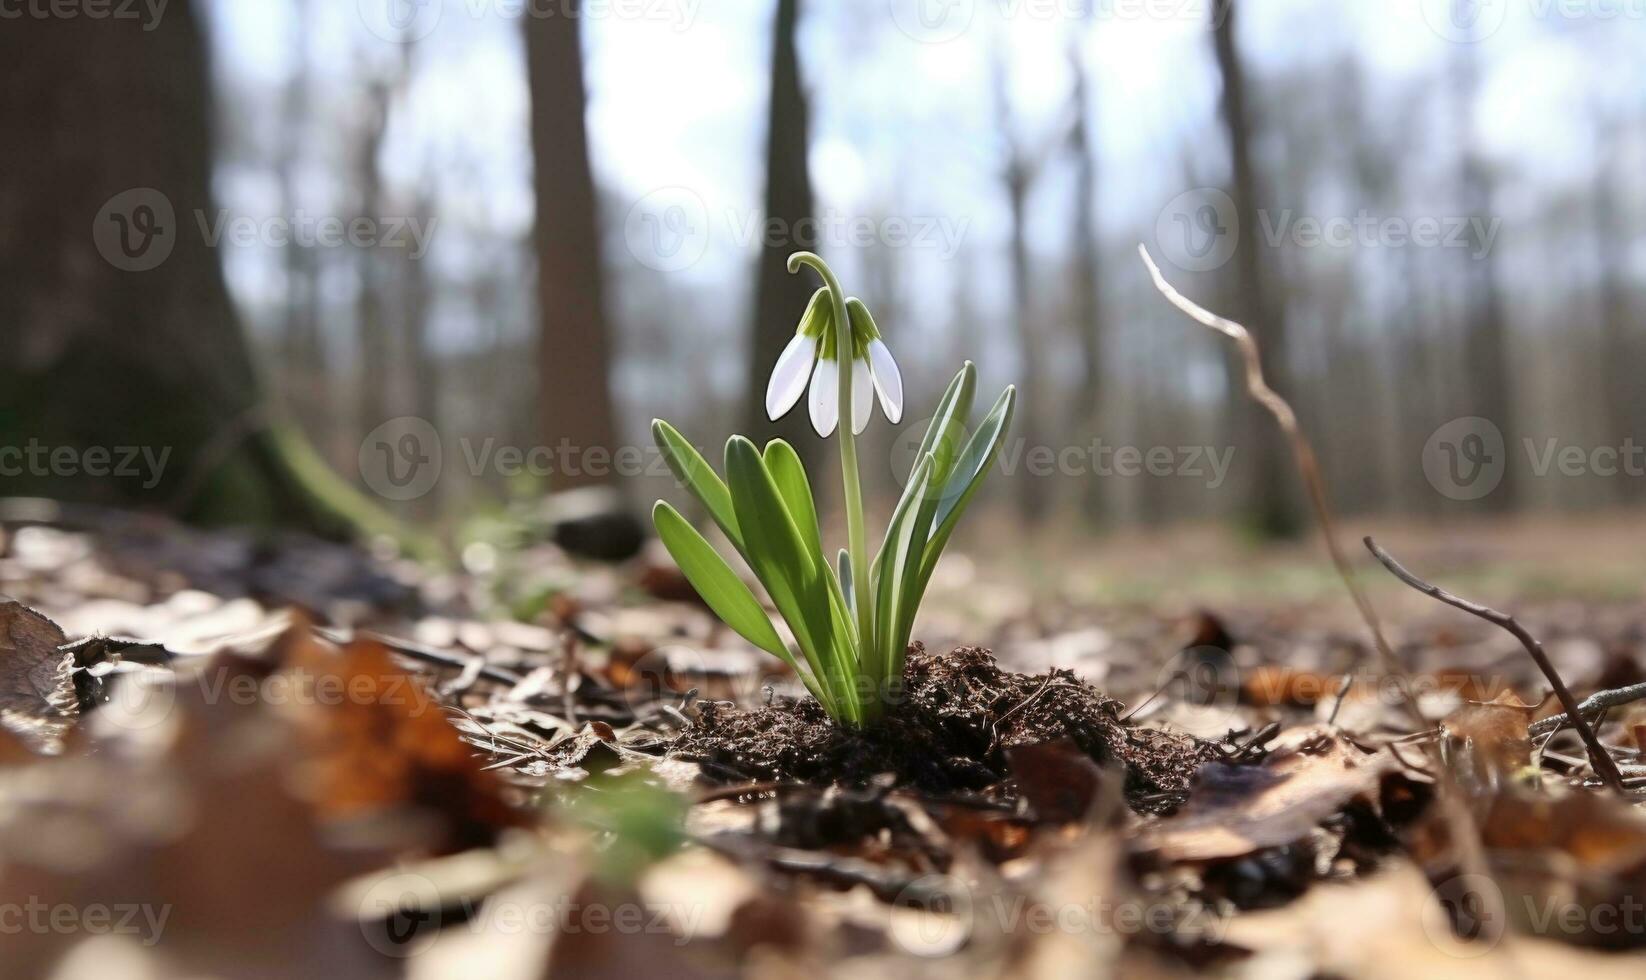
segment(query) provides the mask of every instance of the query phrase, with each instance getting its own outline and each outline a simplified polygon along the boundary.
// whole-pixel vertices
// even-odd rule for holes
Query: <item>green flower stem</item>
[[[839,366],[838,401],[840,451],[848,531],[848,548],[851,560],[858,631],[860,656],[877,659],[880,651],[874,651],[870,603],[864,597],[872,594],[869,575],[860,477],[852,421],[852,337],[845,304],[845,295],[835,275],[821,257],[812,252],[797,252],[790,256],[787,267],[792,274],[803,265],[813,268],[822,279],[831,296],[836,343],[836,355]]]

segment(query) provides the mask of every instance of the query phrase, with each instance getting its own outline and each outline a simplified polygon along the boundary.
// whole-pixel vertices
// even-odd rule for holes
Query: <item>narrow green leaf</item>
[[[953,461],[959,452],[965,432],[965,423],[970,414],[975,391],[976,369],[972,362],[966,361],[944,393],[915,457],[915,465],[928,454],[934,455],[935,465],[933,483],[940,487],[946,484]]]
[[[676,478],[705,506],[716,523],[740,553],[745,553],[742,540],[728,488],[707,461],[688,440],[663,419],[653,419],[652,430],[654,440]]]
[[[809,548],[821,554],[819,522],[811,489],[803,464],[793,447],[782,439],[773,439],[765,448],[763,460],[797,529]]]
[[[756,646],[780,658],[790,666],[813,693],[817,695],[817,685],[809,670],[798,663],[773,626],[766,612],[750,590],[708,542],[673,506],[658,500],[653,509],[653,521],[661,540],[689,582],[717,616],[740,635]]]
[[[837,563],[839,580],[842,590],[843,597],[849,613],[856,613],[852,568],[849,551],[843,548],[839,550]]]
[[[737,521],[744,534],[745,554],[752,568],[795,635],[802,651],[831,700],[824,702],[831,714],[855,723],[860,719],[849,660],[854,655],[849,637],[837,631],[826,565],[819,553],[808,549],[758,449],[747,439],[736,435],[727,442],[726,465],[730,493]]]
[[[824,554],[815,504],[803,464],[793,447],[784,440],[774,439],[766,447],[763,460],[808,551],[821,558]],[[838,614],[837,629],[843,629],[850,638],[854,653],[850,663],[857,661],[856,624],[851,615],[851,608],[845,596],[843,585],[833,574],[826,561],[822,561],[831,595],[831,606]]]
[[[981,485],[982,479],[995,460],[1009,428],[1015,404],[1016,391],[1014,386],[1008,386],[960,454],[942,490],[922,563],[918,589],[922,595],[941,553],[966,507]]]
[[[893,513],[884,542],[876,561],[874,579],[875,601],[873,656],[868,670],[880,685],[895,678],[894,667],[900,670],[902,659],[896,646],[905,619],[912,619],[912,611],[905,606],[919,572],[927,532],[936,504],[936,494],[932,492],[931,477],[936,462],[929,452],[918,463],[908,486]]]

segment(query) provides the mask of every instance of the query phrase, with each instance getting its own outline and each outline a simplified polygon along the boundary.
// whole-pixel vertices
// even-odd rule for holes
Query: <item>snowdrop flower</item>
[[[840,364],[832,303],[827,289],[819,289],[812,297],[796,333],[775,363],[766,394],[766,411],[774,422],[793,408],[810,385],[809,414],[816,433],[828,437],[838,424],[839,404],[838,391]],[[855,297],[846,300],[847,316],[851,329],[852,432],[859,435],[867,426],[877,392],[883,415],[894,425],[902,420],[903,388],[900,370],[865,305]]]

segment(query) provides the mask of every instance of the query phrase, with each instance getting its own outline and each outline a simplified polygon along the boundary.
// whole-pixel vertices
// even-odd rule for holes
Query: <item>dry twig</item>
[[[1461,598],[1423,580],[1405,568],[1368,536],[1363,539],[1366,546],[1384,567],[1403,582],[1420,592],[1500,627],[1519,640],[1547,679],[1586,746],[1592,765],[1609,786],[1621,794],[1624,790],[1622,779],[1614,761],[1582,714],[1580,707],[1549,659],[1540,642],[1522,627],[1514,617],[1478,603]]]
[[[1167,300],[1192,319],[1232,339],[1241,353],[1245,368],[1245,381],[1249,395],[1272,414],[1288,438],[1331,559],[1369,630],[1385,671],[1394,681],[1401,695],[1403,705],[1417,728],[1427,727],[1411,689],[1407,675],[1384,636],[1378,615],[1359,585],[1353,569],[1338,541],[1336,524],[1331,512],[1315,452],[1302,431],[1292,407],[1266,383],[1262,370],[1259,349],[1250,332],[1241,324],[1212,313],[1185,297],[1167,282],[1145,247],[1139,244],[1139,252],[1156,287]]]

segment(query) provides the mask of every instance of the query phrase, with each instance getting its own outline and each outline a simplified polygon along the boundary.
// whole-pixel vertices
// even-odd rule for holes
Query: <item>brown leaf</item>
[[[1006,749],[1006,758],[1018,786],[1041,819],[1056,822],[1073,822],[1082,820],[1092,811],[1105,775],[1092,760],[1068,739],[1052,742],[1012,746]]]
[[[318,789],[317,800],[323,811],[334,816],[356,817],[406,809],[435,815],[443,830],[440,850],[450,852],[491,843],[501,829],[528,824],[524,814],[507,801],[503,784],[460,736],[445,711],[418,678],[400,668],[383,646],[359,640],[339,652],[305,635],[288,653],[297,683],[306,685],[301,721],[308,737]]]
[[[1511,692],[1506,691],[1490,702],[1465,704],[1443,722],[1443,744],[1448,762],[1466,785],[1478,791],[1496,787],[1506,778],[1531,765],[1528,728],[1536,711],[1534,706],[1524,704]]]
[[[1260,849],[1293,843],[1355,798],[1376,794],[1381,776],[1399,766],[1387,750],[1369,754],[1323,729],[1301,728],[1284,733],[1263,763],[1256,766],[1209,763],[1204,766],[1184,808],[1140,836],[1135,847],[1142,852],[1158,854],[1168,860],[1212,860],[1238,857]]]
[[[60,749],[63,736],[79,712],[73,681],[73,655],[60,649],[67,639],[61,629],[47,617],[14,601],[0,602],[0,726],[14,733],[35,751],[54,752]]]

